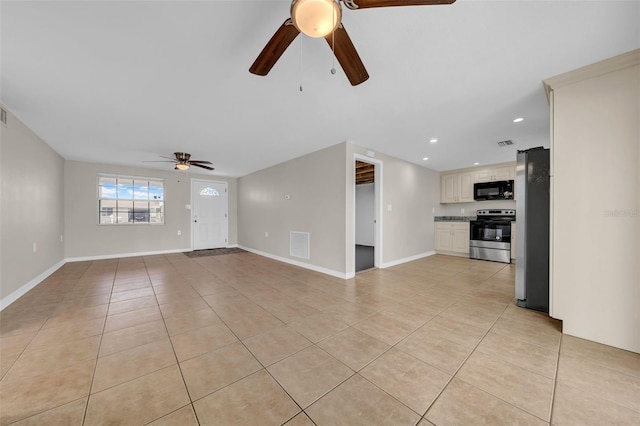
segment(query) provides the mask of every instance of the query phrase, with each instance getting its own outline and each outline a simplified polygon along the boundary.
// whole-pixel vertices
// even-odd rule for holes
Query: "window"
[[[207,187],[200,191],[200,194],[201,196],[218,197],[221,195],[219,193],[215,188]]]
[[[99,224],[164,224],[164,180],[155,179],[117,176],[98,176]]]

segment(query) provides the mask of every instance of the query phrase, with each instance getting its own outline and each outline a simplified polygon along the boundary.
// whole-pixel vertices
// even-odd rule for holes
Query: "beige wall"
[[[439,173],[429,169],[383,154],[376,152],[374,159],[382,162],[382,255],[382,267],[429,253],[434,250],[434,210],[439,208]],[[365,155],[368,149],[347,142],[347,174],[346,197],[347,202],[346,217],[346,249],[351,251],[354,245],[354,220],[355,163],[354,154]],[[347,272],[353,272],[355,267],[353,255],[347,257]],[[387,211],[390,204],[392,211]]]
[[[255,251],[305,264],[312,268],[340,276],[352,276],[355,269],[354,255],[355,237],[355,154],[363,155],[369,150],[349,143],[343,143],[289,161],[246,176],[239,179],[238,221],[239,225],[239,244]],[[375,160],[383,162],[383,210],[382,267],[428,254],[433,251],[434,233],[432,208],[437,208],[439,201],[439,173],[380,153],[376,153]],[[311,258],[306,260],[289,256],[289,231],[305,231],[311,234]],[[387,211],[387,204],[392,204],[392,212]],[[290,195],[292,199],[286,200],[284,195]]]
[[[185,209],[185,205],[190,204],[190,186],[191,178],[228,182],[229,245],[237,245],[237,179],[219,177],[189,172],[167,171],[152,169],[72,161],[65,161],[65,189],[66,257],[71,259],[76,258],[93,257],[152,252],[189,250],[191,246],[190,210]],[[161,225],[98,226],[97,174],[114,174],[165,179],[165,224]],[[183,235],[176,235],[179,229]]]
[[[43,141],[12,114],[8,113],[7,126],[0,125],[1,214],[1,250],[0,297],[3,307],[12,301],[10,295],[25,288],[33,280],[60,264],[64,258],[64,246],[60,238],[64,233],[63,186],[64,160]],[[36,252],[32,249],[35,242]]]
[[[345,272],[345,166],[345,144],[339,144],[242,177],[238,179],[239,198],[238,203],[238,241],[241,246],[270,255],[303,263],[311,267],[323,269],[330,273],[339,274]],[[290,231],[310,232],[310,256],[308,260],[290,256]],[[285,199],[285,195],[289,195],[291,199]],[[265,231],[269,236],[265,238]]]
[[[625,56],[546,81],[552,89],[553,109],[552,181],[553,205],[551,315],[562,320],[565,333],[640,353],[640,163],[640,50]]]

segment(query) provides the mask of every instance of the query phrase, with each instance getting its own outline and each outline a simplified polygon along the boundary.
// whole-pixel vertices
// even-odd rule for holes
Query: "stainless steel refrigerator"
[[[550,150],[539,147],[517,152],[516,185],[516,286],[515,291],[518,306],[545,312],[549,312],[549,235],[550,213]]]

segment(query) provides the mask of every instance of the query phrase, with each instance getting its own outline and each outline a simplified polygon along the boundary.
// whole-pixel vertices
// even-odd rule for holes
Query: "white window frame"
[[[165,179],[152,177],[111,174],[98,173],[96,177],[96,188],[97,224],[100,226],[133,226],[137,225],[150,226],[161,226],[165,224],[166,206],[166,190]],[[162,198],[158,200],[148,199],[146,201],[148,203],[155,201],[162,202],[162,218],[161,222],[151,222],[149,216],[149,221],[118,222],[106,223],[101,221],[102,210],[101,207],[101,201],[117,201],[121,198],[101,198],[101,178],[116,179],[123,179],[132,180],[134,186],[138,180],[138,182],[145,181],[148,188],[150,182],[159,182],[162,186]],[[143,200],[136,200],[133,194],[131,199],[127,198],[122,200],[134,202],[146,202]]]

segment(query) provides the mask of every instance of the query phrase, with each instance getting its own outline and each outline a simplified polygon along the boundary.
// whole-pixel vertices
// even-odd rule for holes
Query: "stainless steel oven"
[[[470,222],[470,258],[500,262],[505,263],[511,263],[511,222],[515,220],[515,210],[478,210],[476,214],[477,219]]]

